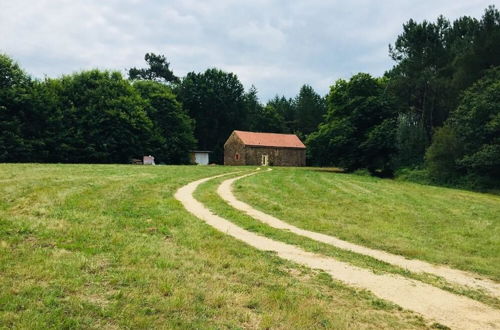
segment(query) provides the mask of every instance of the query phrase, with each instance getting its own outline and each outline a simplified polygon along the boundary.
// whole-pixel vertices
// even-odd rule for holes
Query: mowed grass
[[[241,199],[261,210],[299,227],[336,236],[352,242],[402,255],[479,273],[495,280],[500,280],[500,208],[500,196],[417,184],[392,180],[330,172],[318,169],[302,168],[274,168],[274,170],[246,178],[235,183],[235,194]]]
[[[295,245],[305,250],[322,255],[332,257],[340,261],[346,262],[352,265],[371,270],[377,274],[387,273],[399,275],[426,283],[456,294],[463,295],[489,305],[496,308],[500,308],[500,299],[492,296],[486,293],[481,290],[469,288],[453,283],[435,275],[410,272],[406,269],[383,262],[374,258],[335,247],[331,245],[323,243],[292,233],[286,230],[275,229],[253,218],[230,206],[218,195],[216,191],[221,182],[229,178],[229,176],[222,176],[202,184],[195,192],[195,198],[201,202],[214,213],[228,219],[244,229],[272,239],[290,244]],[[380,300],[379,306],[386,305],[389,309],[391,304]],[[231,176],[239,176],[240,173]]]
[[[258,251],[211,228],[185,211],[172,195],[179,187],[193,180],[239,169],[222,167],[168,166],[146,167],[138,166],[85,165],[0,165],[0,328],[293,328],[423,328],[425,322],[413,314],[383,303],[366,292],[353,289],[331,280],[329,276],[284,261],[271,254]]]

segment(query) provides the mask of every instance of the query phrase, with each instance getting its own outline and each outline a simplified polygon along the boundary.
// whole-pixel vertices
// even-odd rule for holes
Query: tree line
[[[462,17],[452,22],[441,16],[434,22],[425,21],[418,23],[412,20],[403,25],[403,31],[389,48],[390,55],[395,62],[394,66],[378,79],[362,72],[347,80],[338,80],[331,88],[327,98],[328,111],[325,119],[307,139],[310,162],[320,165],[335,165],[351,170],[366,168],[373,174],[391,176],[400,169],[419,169],[426,178],[437,182],[453,184],[462,183],[479,186],[500,186],[500,12],[491,5],[485,11],[481,19]]]
[[[5,162],[119,163],[128,163],[133,159],[149,154],[154,155],[158,162],[168,164],[185,164],[189,162],[188,151],[194,149],[210,150],[212,162],[222,163],[224,142],[234,129],[246,130],[296,133],[305,136],[314,130],[320,122],[326,110],[324,99],[309,86],[304,85],[295,99],[276,97],[264,106],[258,100],[256,88],[252,86],[247,92],[236,75],[214,68],[209,69],[202,73],[191,72],[181,79],[173,74],[164,55],[146,54],[147,68],[130,68],[128,80],[118,72],[92,70],[80,72],[58,78],[33,79],[6,55],[0,55],[0,161]]]
[[[149,53],[145,55],[146,68],[130,68],[127,78],[116,72],[93,70],[80,72],[58,78],[33,79],[6,55],[0,55],[0,162],[124,163],[146,154],[154,154],[160,163],[173,164],[189,163],[188,150],[195,149],[212,150],[212,162],[220,163],[223,158],[223,144],[233,129],[297,134],[306,142],[308,165],[337,166],[349,171],[364,169],[375,175],[391,176],[403,169],[417,169],[433,180],[450,184],[465,179],[480,184],[498,185],[500,165],[500,13],[495,7],[489,6],[480,19],[464,16],[451,22],[441,15],[435,22],[410,20],[403,25],[403,31],[389,47],[389,54],[395,63],[381,78],[362,73],[334,82],[326,96],[321,96],[305,84],[294,98],[276,96],[264,104],[259,101],[256,87],[246,90],[235,74],[212,68],[200,73],[190,72],[184,77],[176,77],[165,56]]]

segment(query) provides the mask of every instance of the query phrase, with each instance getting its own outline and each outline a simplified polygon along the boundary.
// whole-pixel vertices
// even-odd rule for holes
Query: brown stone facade
[[[305,166],[306,158],[306,150],[302,148],[273,147],[269,146],[254,146],[246,145],[234,134],[232,134],[224,145],[224,165],[258,165],[281,166]]]
[[[305,166],[305,149],[287,148],[265,147],[258,147],[246,146],[245,151],[245,165],[259,165],[282,166]]]
[[[233,132],[226,142],[224,146],[224,165],[246,165],[246,157],[245,150],[246,152],[245,146],[241,140]]]

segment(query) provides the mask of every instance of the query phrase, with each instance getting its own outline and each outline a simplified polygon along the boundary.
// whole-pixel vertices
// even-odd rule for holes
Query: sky
[[[247,89],[254,84],[263,103],[275,95],[296,96],[302,85],[309,84],[321,95],[326,94],[333,83],[340,78],[346,79],[359,72],[366,72],[379,77],[394,64],[388,54],[388,47],[402,31],[402,25],[410,19],[433,21],[441,14],[451,20],[465,15],[480,18],[488,5],[494,4],[494,0],[371,0],[288,0],[239,0],[39,0],[0,0],[0,52],[9,55],[27,72],[37,78],[52,77],[95,68],[121,71],[125,75],[129,67],[145,67],[144,54],[150,52],[165,55],[176,75],[181,77],[192,71],[201,72],[213,67],[235,73]]]

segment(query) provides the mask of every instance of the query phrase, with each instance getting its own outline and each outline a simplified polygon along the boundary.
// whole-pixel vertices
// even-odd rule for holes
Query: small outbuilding
[[[224,146],[224,165],[261,165],[265,166],[269,165],[273,166],[305,166],[306,151],[306,147],[296,135],[292,134],[262,133],[241,131],[235,130],[229,137]]]
[[[211,153],[211,151],[204,151],[192,150],[194,151],[190,151],[190,159],[192,164],[203,165],[208,165],[209,163],[209,153]]]
[[[155,157],[154,157],[150,155],[146,156],[143,156],[143,164],[146,165],[155,165]]]

